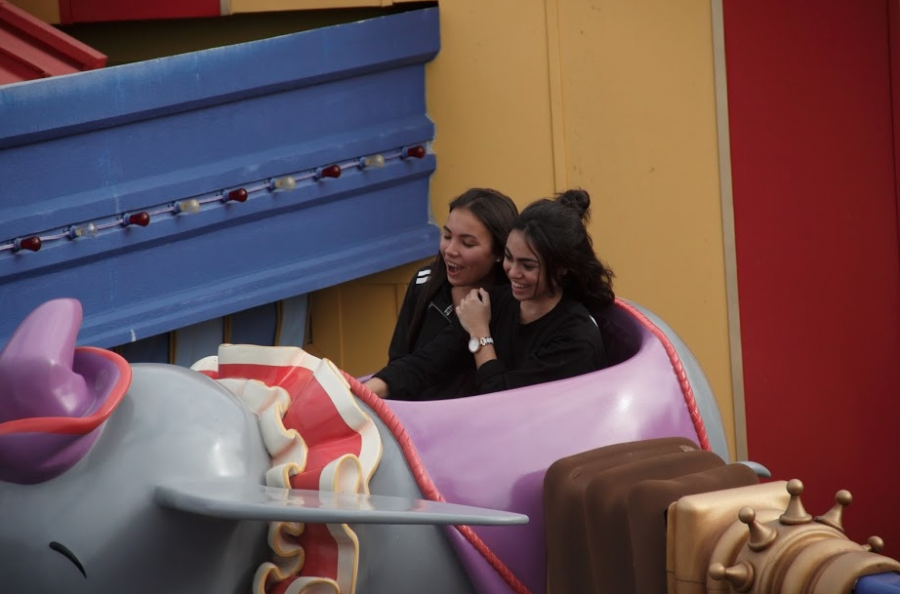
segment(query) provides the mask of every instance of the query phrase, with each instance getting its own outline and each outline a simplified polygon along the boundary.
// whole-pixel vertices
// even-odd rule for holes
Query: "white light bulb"
[[[201,204],[197,199],[191,198],[192,199],[187,199],[177,202],[175,206],[175,210],[176,214],[181,213],[191,214],[199,212],[201,208]]]
[[[96,237],[99,231],[97,227],[94,223],[90,222],[81,226],[74,226],[69,229],[69,237],[73,239],[85,237]]]
[[[384,166],[385,162],[384,156],[380,154],[376,154],[363,158],[364,167],[369,168],[380,168]]]
[[[296,185],[296,181],[293,177],[289,176],[285,176],[274,180],[274,188],[281,190],[291,190],[295,189]]]

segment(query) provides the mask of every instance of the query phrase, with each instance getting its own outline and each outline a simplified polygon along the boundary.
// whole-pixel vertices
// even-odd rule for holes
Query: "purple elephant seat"
[[[491,594],[546,592],[546,575],[542,497],[544,473],[555,460],[580,452],[617,443],[676,436],[689,438],[705,449],[712,449],[704,421],[720,430],[721,420],[705,379],[690,369],[697,363],[669,329],[633,304],[619,300],[615,309],[601,324],[606,338],[624,360],[611,367],[578,377],[480,396],[444,401],[422,402],[382,401],[350,377],[354,392],[378,414],[399,441],[425,498],[524,513],[530,518],[529,524],[511,527],[459,527],[449,530],[449,536],[467,569],[477,591]],[[698,405],[697,390],[704,405]]]

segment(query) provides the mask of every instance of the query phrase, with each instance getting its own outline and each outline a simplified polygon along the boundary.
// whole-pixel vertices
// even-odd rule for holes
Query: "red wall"
[[[855,502],[844,517],[850,536],[860,542],[877,533],[886,539],[885,553],[900,557],[900,471],[895,463],[900,455],[900,266],[891,84],[891,31],[888,0],[753,0],[724,0],[724,10],[737,258],[749,456],[769,467],[777,479],[801,478],[808,488],[803,500],[811,515],[823,514],[833,503],[833,494],[840,488],[851,489]]]
[[[152,0],[148,1],[126,0],[59,0],[60,19],[62,24],[109,21],[156,19],[171,19],[221,16],[220,0]]]

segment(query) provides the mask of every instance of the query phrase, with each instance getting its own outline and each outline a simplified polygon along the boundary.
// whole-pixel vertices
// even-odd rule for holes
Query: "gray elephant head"
[[[266,486],[266,475],[274,465],[256,414],[227,388],[199,372],[168,365],[130,364],[107,350],[73,346],[81,320],[81,306],[75,300],[56,300],[40,306],[25,320],[0,354],[0,583],[13,591],[87,593],[237,594],[260,588],[254,578],[270,556],[269,522],[291,522],[299,526],[350,522],[372,552],[355,567],[351,588],[368,593],[421,591],[424,579],[444,584],[431,591],[466,592],[471,588],[437,524],[523,522],[524,516],[414,499],[418,492],[391,434],[378,422],[377,433],[385,438],[383,461],[399,460],[370,482],[381,495],[324,493]],[[399,568],[416,562],[406,576]],[[397,546],[379,547],[378,542],[398,542]]]

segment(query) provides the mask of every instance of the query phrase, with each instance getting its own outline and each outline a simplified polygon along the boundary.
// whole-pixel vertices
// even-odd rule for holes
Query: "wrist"
[[[478,338],[486,337],[490,336],[490,331],[489,327],[485,326],[476,326],[472,327],[469,333],[471,337]]]
[[[483,336],[479,337],[473,336],[468,343],[468,347],[469,351],[473,354],[477,354],[484,347],[488,346],[492,346],[494,343],[493,339],[489,336]]]

